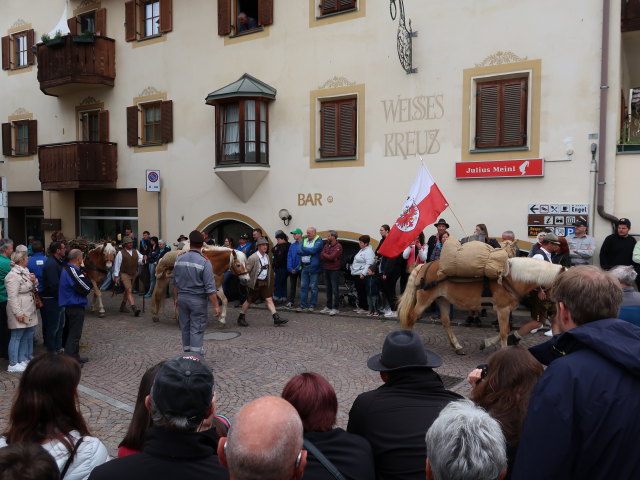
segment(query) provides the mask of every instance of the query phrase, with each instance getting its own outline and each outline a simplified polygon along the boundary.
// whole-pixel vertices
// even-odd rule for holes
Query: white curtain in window
[[[266,163],[267,159],[267,139],[268,141],[267,132],[267,106],[266,102],[261,102],[260,107],[260,163]]]
[[[223,158],[230,160],[237,160],[239,155],[239,104],[229,104],[224,107],[224,117],[223,148]]]
[[[256,128],[255,105],[255,100],[247,100],[245,103],[245,162],[256,163]]]

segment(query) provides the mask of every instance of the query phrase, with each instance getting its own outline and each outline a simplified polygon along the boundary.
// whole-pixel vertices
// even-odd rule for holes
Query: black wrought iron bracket
[[[417,68],[414,68],[412,64],[412,38],[417,37],[418,33],[417,31],[413,32],[410,19],[408,23],[408,29],[405,20],[403,0],[390,0],[390,14],[393,21],[397,18],[398,10],[397,1],[399,4],[400,15],[397,36],[397,48],[400,64],[407,74],[417,73]]]

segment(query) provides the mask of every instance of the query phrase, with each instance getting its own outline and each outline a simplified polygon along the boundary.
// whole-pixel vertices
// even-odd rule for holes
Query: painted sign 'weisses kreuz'
[[[543,166],[543,159],[524,159],[520,160],[511,160],[467,162],[456,162],[456,178],[461,179],[486,178],[503,178],[507,177],[511,178],[518,177],[538,177],[544,175]]]

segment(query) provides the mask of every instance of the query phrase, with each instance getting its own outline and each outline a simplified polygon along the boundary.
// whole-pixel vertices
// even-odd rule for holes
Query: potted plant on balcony
[[[72,38],[73,42],[78,43],[94,43],[95,39],[94,32],[90,31],[85,31],[80,35],[74,35]]]
[[[47,34],[43,34],[41,37],[42,42],[48,47],[60,46],[64,44],[65,40],[60,30],[57,30],[53,38],[52,38]]]

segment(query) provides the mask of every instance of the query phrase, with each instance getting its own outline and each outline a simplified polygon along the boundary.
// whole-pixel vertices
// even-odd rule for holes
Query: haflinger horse
[[[213,270],[218,296],[222,302],[221,314],[218,319],[221,324],[226,323],[227,299],[223,291],[222,284],[225,272],[229,270],[238,277],[242,285],[247,285],[249,281],[249,275],[246,266],[246,255],[239,251],[225,247],[205,245],[201,253],[210,261]],[[159,322],[158,314],[165,300],[167,286],[173,274],[173,270],[177,257],[190,249],[188,241],[182,249],[166,253],[158,263],[156,270],[156,283],[152,297],[152,318],[154,322]]]
[[[91,250],[87,253],[84,259],[84,264],[85,270],[91,281],[93,286],[93,299],[91,303],[91,311],[95,311],[97,302],[98,310],[98,315],[100,318],[104,317],[105,312],[102,300],[102,293],[100,288],[113,264],[117,252],[113,244],[105,241],[102,245]]]
[[[501,346],[506,347],[509,330],[509,315],[527,294],[539,286],[549,287],[560,272],[565,270],[563,266],[536,259],[517,257],[508,259],[508,268],[505,275],[500,278],[487,281],[492,297],[482,297],[486,285],[483,278],[437,278],[439,261],[421,265],[414,269],[409,277],[406,288],[399,303],[399,317],[403,328],[412,329],[420,314],[435,301],[440,310],[440,318],[451,345],[457,354],[464,355],[465,353],[452,330],[449,315],[451,304],[470,310],[479,310],[490,303],[497,314],[499,323]]]

